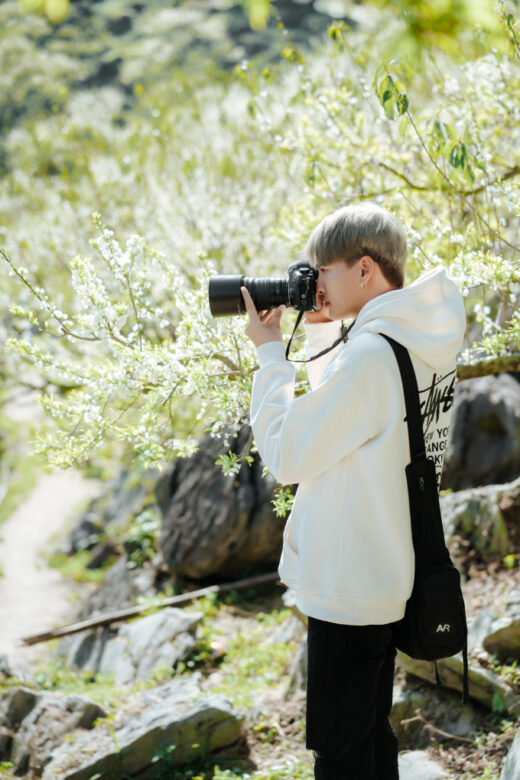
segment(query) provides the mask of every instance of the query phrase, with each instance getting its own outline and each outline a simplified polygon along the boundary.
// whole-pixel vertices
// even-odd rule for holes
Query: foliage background
[[[188,1],[176,7],[155,0],[134,17],[126,0],[96,3],[94,14],[82,3],[73,4],[69,18],[56,26],[9,0],[0,6],[2,103],[0,147],[0,237],[4,262],[1,329],[4,396],[22,385],[38,387],[47,421],[36,436],[36,448],[50,464],[106,467],[128,463],[156,466],[194,448],[203,429],[232,434],[246,417],[254,352],[243,334],[242,318],[211,319],[206,302],[207,276],[217,272],[280,276],[303,247],[309,231],[329,211],[348,202],[371,199],[392,210],[410,230],[409,281],[439,262],[446,266],[466,296],[469,327],[459,374],[516,367],[520,321],[517,308],[518,282],[519,71],[516,3],[485,6],[479,18],[451,25],[416,2],[379,10],[347,2],[342,20],[309,18],[315,32],[283,24],[284,5],[275,5],[257,51],[247,38],[249,25],[237,25],[236,9],[206,14]]]

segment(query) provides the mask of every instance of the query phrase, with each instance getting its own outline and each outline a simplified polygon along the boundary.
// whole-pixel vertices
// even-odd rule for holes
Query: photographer
[[[401,379],[393,351],[380,333],[387,334],[409,350],[418,381],[426,448],[435,460],[439,481],[453,400],[456,357],[461,347],[465,328],[464,304],[457,289],[442,267],[432,270],[407,287],[403,287],[407,249],[405,229],[389,212],[372,203],[339,208],[313,230],[306,248],[307,257],[318,269],[316,288],[320,311],[306,313],[307,353],[311,357],[338,338],[342,319],[354,319],[346,341],[308,366],[311,393],[294,398],[294,365],[286,360],[280,325],[284,307],[258,313],[245,286],[241,289],[250,321],[246,333],[258,349],[259,368],[254,377],[251,405],[251,423],[260,454],[268,468],[282,484],[298,483],[294,506],[284,532],[284,542],[279,571],[282,581],[294,590],[298,607],[308,618],[307,747],[315,751],[315,777],[319,780],[394,780],[398,778],[397,741],[388,719],[391,710],[395,653],[392,630],[403,615],[413,585],[414,560],[405,469],[410,459]]]

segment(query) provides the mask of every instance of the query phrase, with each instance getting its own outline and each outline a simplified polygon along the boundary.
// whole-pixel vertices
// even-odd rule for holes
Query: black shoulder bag
[[[400,344],[388,336],[381,334],[391,346],[398,363],[404,391],[411,461],[406,468],[413,543],[415,554],[415,573],[412,594],[407,602],[404,618],[398,626],[395,636],[396,647],[414,659],[435,661],[462,651],[464,667],[463,684],[463,704],[468,700],[467,626],[464,601],[460,585],[460,574],[452,563],[445,541],[440,508],[434,461],[426,456],[418,387],[415,373],[408,351]],[[440,683],[437,667],[435,663],[436,681]]]

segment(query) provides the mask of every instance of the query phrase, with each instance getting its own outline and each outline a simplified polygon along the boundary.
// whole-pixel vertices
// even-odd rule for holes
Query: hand
[[[317,302],[320,308],[315,311],[306,311],[304,315],[305,322],[310,324],[328,322],[334,321],[328,316],[328,307],[324,305],[322,297],[319,293],[317,297]]]
[[[250,294],[246,288],[242,286],[241,290],[248,315],[249,315],[249,324],[245,332],[256,347],[272,341],[283,341],[280,326],[282,314],[285,309],[285,305],[280,305],[276,309],[262,312],[257,312]]]

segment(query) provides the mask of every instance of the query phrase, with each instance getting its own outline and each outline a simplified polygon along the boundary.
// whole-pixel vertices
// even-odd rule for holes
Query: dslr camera
[[[210,309],[213,316],[221,316],[243,314],[246,310],[241,291],[242,285],[247,288],[258,311],[273,309],[282,304],[300,311],[311,311],[316,309],[316,281],[318,277],[318,270],[306,261],[294,261],[289,267],[287,278],[256,278],[237,275],[223,275],[210,277],[208,294]]]

